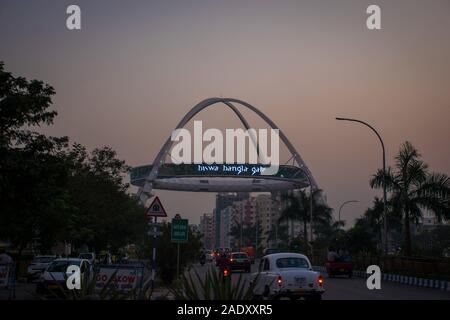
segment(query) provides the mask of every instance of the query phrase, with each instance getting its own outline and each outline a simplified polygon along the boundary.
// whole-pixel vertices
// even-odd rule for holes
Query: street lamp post
[[[377,136],[380,142],[382,147],[383,157],[383,200],[384,206],[383,204],[384,226],[384,249],[386,255],[388,250],[387,235],[387,203],[386,180],[386,159],[385,148],[384,143],[380,135],[374,127],[363,121],[355,119],[347,118],[336,117],[336,120],[347,121],[357,122],[362,124],[366,126],[372,130]]]
[[[360,201],[354,200],[350,200],[348,201],[344,201],[346,202],[342,203],[339,209],[338,219],[339,223],[340,226],[341,218],[341,210],[346,204],[351,203],[355,203]]]

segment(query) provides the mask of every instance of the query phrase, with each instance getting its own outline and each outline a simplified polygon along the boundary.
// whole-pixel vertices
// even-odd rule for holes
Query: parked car
[[[80,253],[78,257],[80,259],[84,259],[89,261],[89,263],[93,265],[95,262],[95,253]]]
[[[39,278],[40,276],[52,261],[53,261],[58,257],[55,255],[41,255],[35,257],[28,266],[27,271],[27,282],[29,283]]]
[[[57,259],[51,262],[42,274],[36,287],[36,294],[46,295],[50,294],[55,295],[61,295],[63,290],[68,290],[66,283],[67,277],[71,274],[67,274],[67,270],[70,265],[75,265],[80,267],[80,276],[84,281],[88,282],[92,281],[94,274],[93,268],[89,261],[85,259],[69,258],[65,258],[61,259]]]
[[[251,270],[251,263],[247,254],[243,252],[234,252],[233,254],[232,252],[229,260],[229,264],[231,271],[236,270],[242,270],[246,272],[250,272]]]
[[[258,272],[252,275],[252,282],[258,276],[255,286],[254,293],[255,296],[262,296],[274,298],[287,297],[293,300],[301,298],[305,298],[305,300],[321,300],[322,295],[325,291],[324,286],[324,278],[320,273],[313,271],[310,261],[305,255],[296,253],[278,253],[265,256],[261,259]]]

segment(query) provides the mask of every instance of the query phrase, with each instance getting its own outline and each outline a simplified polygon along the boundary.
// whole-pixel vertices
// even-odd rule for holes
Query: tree
[[[366,210],[363,216],[357,220],[356,224],[360,223],[368,223],[369,229],[374,238],[378,238],[378,241],[381,245],[382,239],[382,234],[384,227],[384,206],[383,202],[379,197],[375,197],[373,201],[372,206]],[[398,211],[393,211],[392,201],[387,201],[387,212],[389,231],[390,238],[401,232],[402,224],[402,220],[401,216]]]
[[[276,243],[274,248],[278,248],[280,247],[287,248],[288,246],[289,239],[288,228],[286,225],[278,225],[278,223],[276,224],[271,226],[270,230],[266,233],[268,242],[272,242]]]
[[[49,137],[29,129],[38,126],[52,124],[56,115],[55,111],[50,109],[55,92],[52,87],[37,80],[28,81],[21,77],[14,77],[11,73],[4,71],[3,63],[0,62],[0,234],[3,240],[9,240],[20,252],[30,243],[38,239],[41,252],[47,252],[57,241],[67,241],[79,245],[86,243],[94,249],[98,250],[110,248],[114,250],[123,245],[139,240],[145,233],[146,226],[143,206],[133,197],[127,193],[128,185],[123,182],[123,176],[128,173],[129,168],[123,160],[118,159],[115,151],[108,147],[98,148],[89,154],[84,146],[77,144],[70,147],[68,137]]]
[[[344,229],[345,223],[344,221],[336,221],[327,224],[323,223],[316,226],[315,230],[316,236],[315,243],[315,247],[319,249],[326,249],[330,247],[330,246],[335,247],[344,247],[344,243],[346,243],[346,233]]]
[[[76,246],[86,244],[98,251],[108,249],[115,251],[120,247],[137,241],[143,237],[146,232],[146,221],[144,215],[144,208],[137,199],[126,193],[127,185],[123,183],[122,176],[128,173],[129,167],[125,165],[124,161],[118,159],[115,151],[108,147],[94,149],[89,155],[84,146],[76,144],[67,152],[67,160],[70,171],[69,180],[67,186],[68,197],[71,205],[70,215],[71,219],[67,222],[67,233]]]
[[[398,154],[395,158],[395,169],[389,168],[384,176],[383,170],[378,170],[370,182],[372,188],[381,188],[385,178],[387,191],[392,193],[390,199],[392,205],[393,211],[401,215],[403,221],[404,243],[404,253],[411,256],[411,222],[417,223],[422,216],[424,209],[428,210],[436,216],[439,221],[450,219],[450,208],[449,204],[450,186],[450,180],[448,176],[444,174],[434,173],[429,172],[428,165],[421,160],[421,156],[418,151],[409,141],[403,143]]]
[[[415,248],[420,251],[420,253],[424,255],[436,257],[440,257],[444,255],[450,248],[450,225],[439,225],[432,228],[423,230],[418,234],[414,236],[415,244]]]
[[[14,77],[11,73],[4,71],[4,63],[0,61],[0,148],[2,152],[11,147],[17,147],[28,142],[32,136],[37,134],[25,128],[27,128],[44,124],[51,124],[57,114],[55,110],[48,110],[52,102],[51,98],[55,93],[54,88],[40,81],[36,80],[27,81],[24,77]],[[40,141],[42,142],[52,142],[50,141]],[[47,143],[42,143],[43,147]],[[42,139],[44,136],[38,136]]]
[[[40,81],[35,80],[29,81],[21,77],[14,77],[11,73],[4,71],[4,64],[0,61],[0,205],[1,209],[0,220],[0,234],[18,248],[20,253],[25,246],[34,239],[39,238],[43,247],[47,248],[62,235],[59,227],[63,224],[65,218],[63,210],[65,206],[65,197],[64,186],[67,179],[67,175],[61,155],[68,142],[67,138],[47,137],[29,129],[44,124],[51,124],[57,112],[48,110],[52,102],[51,98],[54,93],[54,89]]]
[[[368,217],[364,216],[359,218],[354,226],[346,232],[346,247],[350,252],[355,253],[364,252],[366,253],[371,252],[376,252],[377,248],[376,233],[374,233],[372,225]]]
[[[299,190],[295,193],[291,192],[283,196],[283,198],[288,203],[287,207],[283,210],[279,219],[279,223],[286,221],[291,221],[291,223],[295,221],[302,223],[303,227],[303,238],[306,243],[308,240],[308,223],[310,223],[310,207],[311,203],[310,199],[310,195],[303,190]],[[313,224],[316,230],[322,225],[331,223],[332,214],[332,209],[325,204],[321,203],[318,199],[318,197],[323,190],[317,189],[312,193],[313,201]],[[291,231],[291,236],[294,237],[292,229]]]
[[[258,244],[258,248],[255,249],[260,253],[261,249],[263,235],[262,228],[260,224],[258,226],[250,224],[244,222],[240,222],[236,219],[234,219],[229,233],[227,234],[234,239],[234,242],[238,244],[238,247],[251,246],[256,247],[256,241]]]

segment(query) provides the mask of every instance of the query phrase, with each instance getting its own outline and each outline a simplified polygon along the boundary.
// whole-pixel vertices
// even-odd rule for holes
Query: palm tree
[[[289,241],[288,229],[287,226],[279,225],[272,225],[269,231],[266,232],[267,240],[269,242],[275,242],[275,246],[277,249],[278,245],[287,246]]]
[[[375,196],[371,207],[367,209],[362,217],[357,219],[357,225],[359,220],[363,220],[362,223],[366,223],[367,222],[370,226],[373,233],[377,235],[380,244],[382,240],[382,234],[384,219],[383,220],[384,211],[384,207],[383,200]],[[391,231],[395,230],[399,232],[401,231],[402,223],[402,218],[398,211],[393,211],[392,201],[388,201],[388,210],[387,208],[388,216],[388,224]]]
[[[263,233],[261,225],[256,226],[256,225],[238,221],[237,219],[233,219],[232,226],[228,234],[230,236],[239,244],[239,248],[245,246],[256,246],[258,243],[258,248],[261,247],[263,238]]]
[[[403,143],[398,154],[395,158],[395,170],[389,168],[386,173],[385,177],[382,170],[378,170],[370,182],[372,188],[381,188],[385,179],[387,191],[392,193],[390,199],[393,211],[401,214],[403,222],[404,232],[404,252],[407,256],[411,254],[411,233],[410,226],[411,222],[418,222],[422,215],[422,210],[425,209],[433,213],[439,221],[450,219],[450,207],[449,203],[450,187],[450,179],[446,174],[430,173],[428,169],[428,165],[421,160],[421,156],[418,151],[409,141]]]
[[[332,246],[335,247],[340,247],[340,239],[344,239],[346,231],[342,228],[346,225],[344,221],[335,221],[325,224],[319,224],[315,226],[315,234],[317,235],[315,243],[318,248],[324,248]]]
[[[283,195],[283,199],[289,203],[283,211],[278,221],[280,223],[284,221],[290,221],[292,222],[297,221],[303,224],[303,236],[306,242],[308,238],[308,234],[307,227],[310,222],[310,195],[303,190],[301,190],[297,193],[290,193]],[[312,193],[313,201],[313,223],[316,225],[326,225],[330,223],[332,219],[332,209],[317,200],[318,196],[323,190],[317,189]],[[291,235],[293,238],[293,230],[291,230]]]

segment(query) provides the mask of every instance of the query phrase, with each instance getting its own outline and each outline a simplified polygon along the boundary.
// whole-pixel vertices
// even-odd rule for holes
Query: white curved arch
[[[311,188],[318,189],[317,184],[310,171],[295,148],[290,142],[282,131],[274,122],[263,113],[255,107],[244,101],[232,98],[209,98],[200,102],[196,105],[184,116],[175,129],[181,129],[197,114],[204,109],[217,103],[223,103],[232,109],[242,122],[246,129],[250,128],[247,122],[240,112],[232,103],[237,103],[251,110],[264,120],[272,129],[278,129],[280,138],[286,146],[293,156],[294,159],[304,171],[308,177],[310,182]],[[170,137],[169,137],[155,158],[153,163],[153,167],[142,188],[139,189],[138,196],[144,204],[152,195],[152,182],[157,178],[159,169],[163,162],[165,155],[170,149],[173,143]],[[255,142],[252,137],[253,142]]]

